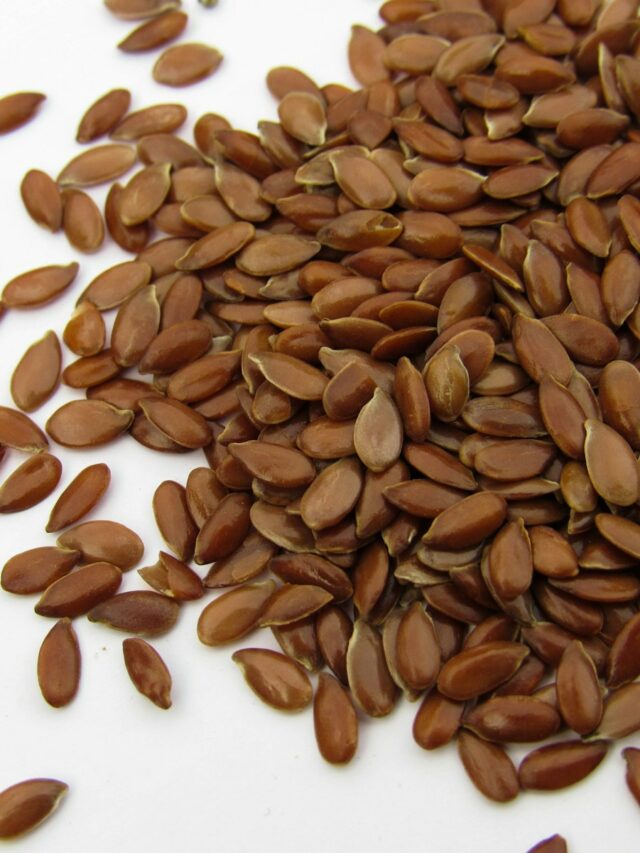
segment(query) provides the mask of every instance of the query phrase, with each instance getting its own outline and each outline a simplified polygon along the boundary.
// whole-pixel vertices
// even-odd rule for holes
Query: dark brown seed
[[[3,569],[0,581],[2,587],[5,591],[22,595],[42,592],[54,582],[68,573],[81,560],[81,552],[74,550],[46,546],[28,550],[15,555],[8,560]]]
[[[60,479],[62,471],[62,465],[56,457],[48,453],[44,452],[33,455],[12,472],[10,476],[0,485],[0,513],[8,513],[26,510],[47,498],[56,487]]]
[[[40,103],[47,97],[41,93],[21,92],[4,96],[0,100],[0,134],[7,133],[20,127],[30,121],[35,115]]]
[[[26,780],[16,784],[0,792],[0,838],[5,839],[13,838],[33,829],[51,815],[59,805],[62,798],[68,791],[68,787],[65,783],[52,779],[39,778]]]
[[[326,673],[319,674],[318,685],[314,699],[314,725],[317,744],[323,758],[333,764],[344,764],[349,762],[356,752],[358,740],[358,722],[355,710],[347,691],[334,677]]]
[[[556,680],[556,689],[559,709],[566,724],[578,734],[582,736],[589,734],[595,730],[599,723],[603,712],[603,697],[594,663],[579,641],[573,641],[565,649],[557,669]]]
[[[557,790],[579,782],[595,769],[604,758],[608,749],[608,742],[600,740],[589,743],[578,741],[565,741],[541,747],[528,754],[521,763],[518,772],[520,784],[524,789],[543,790]]]
[[[11,377],[11,394],[15,403],[22,411],[31,412],[40,407],[54,392],[59,382],[61,365],[61,351],[59,342],[55,332],[49,331],[43,337],[28,348],[18,363]]]
[[[34,608],[38,615],[57,618],[64,617],[72,618],[86,613],[95,605],[113,595],[120,586],[122,575],[117,567],[107,562],[93,562],[57,580],[47,588]]]
[[[171,693],[172,681],[170,673],[161,657],[153,647],[141,638],[128,638],[123,641],[123,654],[126,668],[131,680],[138,691],[151,700],[154,704],[163,709],[171,708]]]
[[[458,737],[458,751],[465,769],[471,780],[481,793],[490,799],[499,802],[506,802],[515,798],[519,791],[518,775],[512,762],[505,751],[499,746],[480,739],[470,732],[461,731]]]
[[[179,606],[173,599],[154,592],[144,591],[134,591],[117,594],[103,601],[88,612],[89,621],[103,623],[115,629],[141,635],[154,636],[165,633],[172,628],[178,618]]]
[[[293,711],[301,710],[309,705],[312,699],[312,687],[308,677],[300,665],[280,653],[265,649],[247,648],[235,652],[232,658],[241,668],[248,684],[260,699],[278,710]]]
[[[142,541],[133,531],[121,524],[111,521],[88,521],[69,529],[58,538],[57,543],[60,547],[80,551],[85,561],[107,561],[125,571],[133,567],[141,559],[144,549]]]
[[[23,202],[28,213],[36,223],[54,232],[60,231],[62,223],[62,200],[58,186],[44,171],[33,169],[25,174],[20,186],[20,190]]]
[[[51,630],[44,639],[39,651],[37,665],[38,682],[43,696],[50,705],[57,708],[65,706],[73,700],[79,687],[81,664],[80,650],[76,634],[69,618],[62,618]]]

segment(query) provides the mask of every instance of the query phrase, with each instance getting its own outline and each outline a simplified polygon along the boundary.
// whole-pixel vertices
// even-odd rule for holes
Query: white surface
[[[520,853],[555,831],[565,835],[573,853],[638,850],[638,808],[625,787],[620,747],[616,746],[598,772],[583,784],[556,795],[523,794],[514,804],[499,808],[479,796],[466,777],[452,748],[426,754],[412,742],[410,726],[417,707],[403,702],[387,720],[362,722],[358,756],[345,770],[326,766],[316,751],[310,710],[291,717],[264,707],[246,686],[228,651],[208,649],[197,642],[195,624],[203,602],[185,606],[175,631],[153,642],[172,670],[174,707],[168,712],[159,711],[133,689],[122,663],[121,634],[76,619],[83,658],[82,685],[73,705],[56,712],[39,695],[34,669],[39,644],[52,623],[33,614],[34,599],[0,595],[0,789],[32,775],[63,778],[72,788],[58,815],[15,848],[28,852],[218,851],[222,853],[353,851]],[[0,321],[0,403],[11,404],[8,387],[11,370],[24,349],[50,327],[61,333],[77,295],[98,271],[126,258],[112,243],[95,256],[79,256],[61,235],[51,235],[31,222],[20,203],[18,184],[26,169],[37,166],[54,175],[80,148],[74,141],[76,124],[87,106],[111,87],[128,86],[133,92],[133,109],[164,101],[183,101],[190,109],[189,137],[194,118],[206,111],[222,112],[238,127],[254,131],[257,120],[277,114],[263,80],[268,68],[281,64],[299,65],[320,83],[351,80],[345,59],[350,23],[376,24],[376,0],[222,0],[216,9],[203,9],[193,0],[184,0],[191,18],[184,38],[212,43],[226,54],[222,68],[212,79],[181,91],[156,85],[150,77],[153,55],[125,56],[114,47],[131,27],[111,17],[97,0],[2,0],[0,35],[0,92],[35,89],[49,95],[36,120],[16,133],[0,138],[0,285],[28,268],[78,259],[82,268],[70,294],[47,308],[7,315]],[[154,454],[127,438],[94,452],[71,452],[53,447],[64,463],[63,487],[87,464],[106,460],[113,471],[108,497],[92,515],[122,521],[136,530],[147,544],[143,564],[154,562],[161,542],[152,517],[151,496],[161,479],[185,481],[189,468],[203,463],[200,452],[178,457]],[[54,542],[43,530],[55,496],[25,513],[0,518],[0,566],[17,551]],[[80,394],[63,388],[34,417],[41,426],[56,407]],[[3,479],[23,458],[13,451],[2,464]],[[251,636],[246,644],[276,646],[266,631]],[[134,571],[126,576],[123,590],[144,586]],[[99,187],[92,195],[102,201],[106,191]]]

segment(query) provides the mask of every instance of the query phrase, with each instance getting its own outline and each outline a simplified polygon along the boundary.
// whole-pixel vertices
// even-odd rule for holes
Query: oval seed
[[[330,465],[317,475],[311,485],[306,489],[300,504],[301,515],[306,525],[313,530],[323,530],[331,527],[343,520],[356,505],[363,486],[363,478],[360,464],[354,458],[345,458]]]
[[[293,711],[301,710],[309,705],[312,699],[312,687],[308,677],[300,665],[282,654],[265,649],[246,648],[235,652],[231,658],[241,667],[246,681],[259,698],[278,710]]]
[[[237,493],[232,493],[223,498],[210,516],[205,522],[197,537],[195,545],[195,561],[200,564],[212,562],[228,556],[234,552],[241,544],[249,531],[251,521],[265,535],[252,515],[250,520],[249,513],[256,505],[251,506],[251,501],[248,495]]]
[[[364,713],[372,717],[385,716],[393,710],[397,694],[397,688],[390,675],[386,665],[381,638],[375,629],[359,618],[355,623],[348,647],[346,662],[349,686],[356,703]]]
[[[30,121],[35,115],[41,102],[47,97],[43,94],[32,92],[20,92],[4,96],[0,100],[0,134],[7,133],[16,129]]]
[[[155,81],[162,84],[172,86],[185,86],[201,80],[211,75],[216,71],[223,59],[222,54],[216,49],[203,44],[193,43],[183,43],[166,49],[154,64],[152,74]]]
[[[492,698],[478,705],[466,716],[464,724],[481,737],[497,742],[527,742],[543,740],[557,732],[561,725],[561,717],[552,706],[529,696],[512,695]]]
[[[127,172],[133,165],[136,159],[136,151],[129,146],[121,144],[106,144],[89,149],[76,156],[64,167],[58,176],[57,183],[62,187],[87,187],[114,180]]]
[[[443,695],[459,701],[473,698],[494,688],[508,679],[515,673],[529,652],[528,647],[518,643],[503,641],[494,641],[461,652],[448,660],[443,666],[438,678],[438,688]]]
[[[640,615],[635,615],[627,622],[617,635],[612,645],[608,655],[606,671],[607,677],[607,682],[610,687],[617,687],[636,678],[640,672],[639,656],[638,651],[640,647]]]
[[[224,593],[205,607],[199,618],[197,628],[198,637],[202,643],[213,646],[236,641],[257,627],[268,603],[276,588],[275,582],[271,580],[262,583],[250,584]]]
[[[156,523],[163,539],[180,560],[188,562],[193,556],[198,529],[190,514],[188,507],[185,488],[175,481],[168,480],[161,483],[154,492],[152,504]]]
[[[100,622],[117,630],[149,636],[155,636],[165,633],[172,628],[178,618],[179,604],[170,598],[154,592],[144,591],[133,591],[113,595],[92,608],[87,615],[90,622]]]
[[[0,513],[7,513],[26,510],[47,498],[56,487],[60,479],[62,471],[62,465],[56,456],[43,452],[30,457],[17,468],[11,474],[0,486]]]
[[[464,498],[438,515],[422,540],[432,546],[447,549],[462,549],[476,545],[500,527],[506,516],[507,505],[503,498],[488,491]]]
[[[59,342],[55,332],[49,331],[43,337],[28,348],[18,363],[11,377],[11,395],[17,407],[26,412],[32,412],[48,400],[55,390],[59,382],[61,366],[61,351]]]
[[[585,423],[586,436],[585,443],[585,458],[590,479],[596,492],[608,502],[622,506],[628,506],[636,502],[640,493],[640,484],[635,456],[625,439],[610,427],[597,420],[587,419]]]
[[[65,404],[54,412],[45,425],[48,434],[61,445],[69,447],[91,447],[114,440],[131,426],[134,416],[132,411],[119,409],[105,402],[97,400],[77,400]]]
[[[2,301],[6,307],[19,309],[37,307],[48,303],[58,296],[72,284],[79,270],[79,266],[75,261],[65,266],[51,265],[28,271],[14,278],[6,284],[2,292]]]
[[[53,232],[59,231],[62,224],[62,200],[58,186],[45,172],[35,169],[30,169],[21,181],[20,190],[23,202],[28,213],[35,222]]]
[[[110,132],[120,121],[128,111],[131,100],[131,93],[126,89],[112,89],[91,105],[84,114],[79,124],[76,136],[76,140],[81,143],[87,143]]]
[[[441,653],[433,623],[420,602],[414,602],[403,615],[398,626],[396,641],[396,664],[400,675],[409,688],[419,691],[429,689],[436,681],[440,667]]]
[[[57,618],[64,617],[72,618],[86,613],[95,605],[113,595],[120,586],[122,575],[117,566],[104,562],[93,562],[57,580],[47,588],[34,608],[38,615]]]
[[[143,543],[139,536],[127,527],[116,522],[99,520],[84,522],[69,529],[58,538],[57,543],[60,547],[76,550],[81,552],[85,561],[105,561],[119,567],[123,572],[131,568],[141,559],[144,549]]]
[[[57,780],[40,778],[26,780],[16,784],[0,792],[0,838],[5,839],[13,838],[33,829],[51,815],[59,805],[62,798],[68,791],[68,786],[64,783]]]
[[[170,189],[171,183],[170,179],[171,163],[160,163],[147,166],[135,175],[122,190],[119,203],[119,211],[120,217],[125,226],[129,227],[141,224],[150,218],[162,205]]]
[[[229,451],[233,457],[239,460],[251,475],[272,485],[282,488],[293,488],[307,485],[312,482],[316,474],[315,467],[309,459],[301,453],[294,449],[271,444],[265,441],[250,441],[239,443],[233,443],[228,446]]]
[[[490,743],[479,738],[470,732],[462,731],[458,737],[458,751],[462,762],[469,777],[478,790],[488,798],[497,802],[506,802],[515,798],[519,792],[518,776],[514,766],[504,749],[497,745]]]
[[[116,46],[125,53],[136,53],[155,49],[178,37],[186,27],[188,20],[188,15],[178,10],[169,9],[139,26],[131,32]]]
[[[68,573],[81,560],[81,553],[76,550],[46,546],[27,550],[15,555],[9,559],[3,568],[0,580],[0,584],[5,591],[22,595],[42,592],[54,582]]]
[[[65,706],[73,700],[79,687],[81,664],[80,650],[77,637],[70,620],[65,617],[58,622],[46,636],[39,650],[37,665],[38,682],[42,695],[50,705],[57,708]]]
[[[105,464],[99,463],[87,467],[80,472],[61,494],[52,509],[45,530],[49,532],[56,532],[74,523],[91,511],[108,488],[111,479],[110,468]]]
[[[123,641],[123,654],[126,668],[131,680],[138,691],[151,700],[154,704],[163,709],[171,708],[171,694],[172,681],[171,676],[163,660],[152,646],[141,638],[128,638]]]
[[[358,723],[356,713],[348,693],[338,680],[326,673],[320,673],[314,701],[314,729],[319,750],[324,759],[333,764],[344,764],[349,762],[356,752],[358,739]]]
[[[381,389],[377,388],[372,398],[361,410],[356,420],[354,431],[354,443],[356,452],[363,463],[370,471],[382,472],[388,469],[398,458],[402,449],[403,427],[399,412],[391,397]]]
[[[603,697],[594,663],[579,641],[573,641],[564,650],[556,673],[556,690],[559,709],[566,724],[578,734],[584,736],[594,731],[600,721],[603,711]]]
[[[105,231],[103,218],[98,207],[91,197],[82,190],[74,189],[64,189],[63,194],[63,229],[70,244],[80,251],[89,253],[97,250],[103,244]]]
[[[608,749],[608,742],[600,740],[589,743],[578,741],[567,741],[541,747],[528,754],[521,763],[518,772],[520,784],[524,789],[543,790],[557,790],[579,782],[595,769],[604,758]]]

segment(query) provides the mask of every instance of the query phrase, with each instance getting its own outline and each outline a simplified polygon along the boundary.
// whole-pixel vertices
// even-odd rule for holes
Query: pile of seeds
[[[112,521],[82,521],[110,484],[107,465],[89,466],[57,497],[47,527],[59,540],[12,557],[2,571],[2,587],[13,594],[41,594],[35,612],[58,619],[39,652],[38,677],[45,700],[59,708],[76,695],[81,657],[71,620],[82,615],[135,635],[154,636],[169,630],[186,602],[227,587],[201,611],[197,636],[209,646],[234,642],[260,627],[271,629],[283,653],[251,646],[233,654],[253,691],[274,708],[297,711],[313,703],[316,740],[324,759],[348,763],[357,749],[359,715],[387,716],[401,697],[419,703],[412,734],[419,747],[434,749],[456,740],[463,766],[483,795],[503,803],[525,789],[558,789],[580,781],[598,766],[614,741],[640,729],[640,473],[640,259],[640,27],[636,0],[616,0],[600,8],[596,0],[388,0],[379,32],[355,25],[349,47],[350,66],[361,87],[320,86],[293,67],[272,68],[266,82],[278,103],[279,122],[260,121],[258,135],[234,129],[218,114],[206,114],[195,123],[195,147],[174,135],[187,116],[181,104],[159,104],[129,114],[130,93],[113,89],[86,112],[76,138],[89,143],[109,132],[112,142],[89,148],[65,166],[55,181],[41,171],[27,172],[20,190],[33,220],[65,235],[80,252],[98,249],[106,231],[133,258],[104,271],[84,289],[61,338],[78,358],[61,372],[61,345],[52,331],[29,348],[15,369],[11,389],[16,408],[0,408],[0,445],[33,454],[0,486],[0,512],[25,510],[54,492],[62,471],[48,441],[75,448],[105,444],[124,434],[161,453],[205,452],[184,484],[165,480],[156,490],[152,507],[168,551],[138,573],[150,589],[118,593],[123,573],[138,564],[144,548],[136,533]],[[28,271],[5,285],[1,303],[9,311],[43,305],[67,290],[79,272],[77,263]],[[116,14],[152,18],[122,43],[157,47],[185,26],[178,0],[107,0]],[[171,675],[153,647],[138,636],[123,641],[125,665],[136,687],[163,709],[170,706]],[[43,96],[24,93],[0,100],[0,129],[12,129],[30,116]],[[59,407],[41,430],[29,416],[53,394],[60,379],[87,396]],[[120,179],[138,160],[143,165],[124,186],[112,182],[103,215],[84,188]],[[626,748],[628,785],[640,802],[640,749]],[[541,742],[558,735],[513,766],[507,744]],[[196,61],[190,49],[188,61],[159,63],[173,77]],[[557,835],[534,849],[566,850]],[[103,314],[116,311],[109,342]],[[319,672],[315,694],[308,673]],[[189,565],[207,566],[204,578]]]

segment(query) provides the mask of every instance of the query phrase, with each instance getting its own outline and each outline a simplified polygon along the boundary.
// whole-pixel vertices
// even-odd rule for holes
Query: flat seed
[[[325,589],[314,585],[294,583],[296,584],[285,584],[276,590],[269,600],[260,618],[259,623],[261,627],[283,625],[298,621],[307,617],[314,613],[332,600],[333,596]]]
[[[325,140],[325,134],[327,125],[324,104],[316,95],[301,91],[292,91],[284,95],[278,106],[278,114],[283,129],[295,139],[312,146],[322,145]]]
[[[128,111],[131,100],[131,93],[126,89],[113,89],[103,95],[87,109],[80,121],[76,135],[76,141],[83,143],[91,142],[113,130]]]
[[[640,727],[640,706],[638,702],[640,695],[640,684],[632,683],[621,688],[610,692],[604,703],[604,711],[598,729],[598,733],[601,737],[613,739],[623,738],[637,731]]]
[[[391,397],[379,388],[377,388],[372,399],[362,408],[356,420],[354,431],[354,443],[358,456],[368,469],[375,472],[385,471],[397,460],[402,450],[403,428],[401,417]]]
[[[86,187],[114,180],[127,172],[133,165],[136,159],[136,151],[129,146],[121,144],[107,144],[88,149],[75,157],[62,169],[57,179],[58,184],[63,187]]]
[[[96,251],[103,244],[105,232],[104,222],[99,209],[93,199],[82,190],[74,189],[65,189],[62,194],[63,202],[63,229],[70,244],[80,251],[88,253]]]
[[[363,474],[358,461],[352,458],[347,458],[338,461],[324,469],[315,479],[303,495],[300,506],[302,518],[307,526],[313,530],[322,530],[333,526],[343,520],[356,505],[363,486]]]
[[[116,16],[125,20],[134,20],[139,19],[152,18],[170,9],[178,7],[180,4],[179,0],[105,0],[105,4],[111,13]]]
[[[153,500],[153,507],[156,523],[165,542],[181,561],[189,561],[193,556],[198,529],[189,512],[185,488],[174,481],[168,480],[160,484],[154,493]]]
[[[18,363],[11,377],[11,395],[17,407],[26,412],[32,412],[48,400],[55,390],[59,381],[61,365],[61,351],[59,342],[55,332],[49,331],[43,337],[28,348]]]
[[[242,443],[229,445],[229,452],[243,464],[252,475],[275,486],[283,488],[291,488],[307,485],[314,479],[316,473],[313,464],[303,454],[296,450],[271,444],[264,441],[246,441]]]
[[[640,672],[638,661],[638,649],[640,645],[640,619],[637,614],[627,622],[617,635],[611,647],[607,661],[606,673],[608,686],[615,688],[635,679]]]
[[[518,772],[520,784],[524,789],[543,790],[557,790],[579,782],[595,769],[605,757],[608,747],[607,741],[594,741],[590,743],[583,743],[579,741],[566,741],[538,748],[526,756],[521,763]]]
[[[528,853],[567,853],[568,848],[565,840],[561,835],[556,834],[541,841],[529,850]]]
[[[238,269],[251,275],[262,276],[274,276],[292,270],[309,260],[320,251],[320,245],[317,241],[295,235],[277,234],[260,238],[251,243],[242,250],[237,260]]]
[[[561,717],[553,707],[530,696],[511,695],[492,698],[476,706],[464,719],[464,725],[469,728],[476,734],[488,740],[500,742],[529,742],[543,740],[557,732],[561,725]]]
[[[420,691],[430,688],[435,683],[440,667],[441,652],[432,621],[419,602],[414,602],[403,615],[398,626],[396,641],[396,664],[400,675],[409,688]]]
[[[154,592],[144,591],[133,591],[113,595],[92,608],[88,614],[89,621],[102,623],[117,630],[149,636],[155,636],[165,633],[172,628],[178,617],[179,605],[172,599]]]
[[[39,778],[22,781],[0,792],[0,838],[9,839],[18,836],[35,828],[52,814],[59,805],[62,798],[67,792],[68,787],[65,783],[52,779]]]
[[[594,664],[579,641],[573,641],[565,649],[557,669],[556,680],[556,689],[559,709],[566,724],[578,734],[584,736],[594,731],[599,724],[603,711],[603,698]]]
[[[158,397],[150,397],[141,401],[140,405],[145,415],[151,423],[165,435],[174,442],[189,449],[194,449],[207,446],[211,441],[211,431],[205,419],[197,412],[180,402],[175,400]]]
[[[123,654],[126,668],[131,680],[138,691],[151,700],[154,704],[163,709],[171,708],[171,694],[172,681],[171,676],[164,662],[156,650],[148,643],[140,638],[128,638],[123,641]]]
[[[76,634],[69,619],[63,617],[51,630],[44,639],[39,651],[37,665],[38,681],[42,695],[50,705],[57,708],[65,706],[73,700],[79,687],[81,664],[80,650]]]
[[[255,228],[251,223],[236,222],[223,225],[208,235],[195,242],[175,264],[180,270],[196,270],[217,265],[242,249],[247,243],[251,241],[255,233]]]
[[[249,531],[250,525],[249,513],[251,506],[250,497],[244,494],[235,493],[228,495],[222,499],[211,515],[205,522],[197,537],[195,545],[195,561],[200,564],[209,563],[228,556],[234,552],[242,543]],[[260,530],[252,515],[251,522]]]
[[[181,35],[187,24],[188,17],[185,13],[170,9],[139,26],[127,35],[118,45],[119,49],[127,53],[134,53],[152,50],[165,44]]]
[[[348,693],[334,677],[322,672],[319,677],[318,685],[314,699],[314,725],[317,744],[323,758],[333,764],[344,764],[349,762],[356,752],[358,739],[358,723],[356,713]]]
[[[128,261],[114,266],[97,276],[89,285],[81,295],[79,302],[86,300],[94,305],[98,310],[103,311],[117,307],[126,301],[129,297],[149,283],[152,273],[151,267],[144,262]]]
[[[111,351],[115,364],[121,367],[128,367],[137,364],[157,334],[160,324],[160,315],[161,311],[154,284],[135,292],[119,309],[111,332]]]
[[[375,629],[362,620],[357,620],[348,647],[346,661],[349,685],[355,702],[366,715],[377,717],[385,716],[391,712],[395,703],[397,689],[388,671],[384,656],[381,637]]]
[[[536,571],[546,576],[553,577],[571,577],[578,574],[578,558],[570,545],[559,532],[550,527],[538,526],[530,529],[529,534],[532,551],[533,566]]]
[[[29,122],[35,115],[41,102],[47,97],[41,93],[24,92],[20,92],[0,98],[0,134],[7,133],[16,129]]]
[[[199,618],[197,628],[198,637],[202,643],[213,646],[236,641],[257,627],[268,603],[276,588],[275,582],[271,580],[261,583],[249,584],[221,595],[205,607]]]
[[[11,474],[0,486],[0,513],[8,513],[26,510],[47,498],[56,487],[60,479],[62,471],[62,465],[56,457],[46,452],[42,452],[31,456],[16,469]]]
[[[31,218],[38,224],[54,232],[60,231],[62,223],[62,200],[58,186],[45,172],[35,169],[30,169],[25,175],[20,185],[21,196],[25,207]]]
[[[462,762],[469,777],[478,790],[490,799],[499,802],[506,802],[514,799],[519,793],[519,784],[516,769],[504,749],[498,745],[487,742],[466,731],[461,731],[458,737],[458,751]]]
[[[640,751],[632,747],[628,747],[623,750],[622,754],[627,764],[626,777],[627,786],[638,803],[640,803]]]
[[[122,575],[117,567],[107,562],[93,562],[75,571],[60,578],[47,588],[34,608],[38,615],[57,618],[66,617],[72,618],[86,613],[95,605],[113,595],[120,586]]]
[[[2,300],[5,307],[18,309],[38,307],[52,301],[71,285],[79,270],[79,266],[75,261],[65,266],[51,265],[28,271],[14,278],[6,284],[2,292]]]
[[[111,138],[118,141],[133,141],[151,133],[171,132],[179,128],[187,118],[187,109],[182,104],[158,104],[127,114],[111,133]]]
[[[506,504],[503,498],[489,493],[484,493],[467,497],[441,513],[434,521],[424,537],[426,543],[435,547],[450,548],[464,548],[478,544],[497,529],[502,523],[506,514]]]
[[[133,531],[121,524],[110,521],[88,521],[69,529],[58,538],[57,543],[59,547],[77,550],[82,553],[84,561],[106,561],[118,567],[124,571],[134,566],[141,558],[144,550],[142,541]]]
[[[280,353],[272,353],[264,351],[255,353],[249,357],[259,368],[265,378],[275,386],[296,399],[309,400],[320,400],[328,380],[326,376],[317,369],[296,358]]]
[[[222,61],[222,55],[218,50],[207,45],[196,43],[181,43],[181,44],[168,48],[162,53],[154,65],[152,74],[155,81],[168,86],[186,86],[204,79],[214,73]]]
[[[416,715],[413,725],[413,737],[417,744],[427,750],[435,749],[450,742],[457,732],[460,726],[465,705],[446,698],[436,691],[432,691],[424,699]]]
[[[130,427],[134,416],[132,411],[119,409],[101,400],[77,400],[63,405],[50,417],[46,424],[47,433],[61,445],[69,447],[93,447],[113,440]]]
[[[587,468],[592,483],[596,492],[608,502],[622,506],[628,506],[636,502],[639,492],[638,472],[635,457],[627,442],[615,430],[599,421],[588,418],[585,423],[586,437],[584,448]]]
[[[313,554],[282,554],[270,560],[269,565],[270,571],[284,581],[290,584],[310,584],[323,589],[330,593],[336,602],[348,599],[353,591],[353,586],[347,574],[340,568],[321,556]]]
[[[539,404],[541,416],[547,430],[557,446],[567,455],[575,459],[582,459],[584,454],[585,440],[585,413],[581,406],[571,393],[561,383],[551,376],[547,375],[541,379],[539,390]]]
[[[305,672],[297,663],[277,652],[264,649],[255,649],[247,648],[235,652],[232,658],[240,667],[248,684],[260,699],[278,710],[293,711],[301,710],[309,705],[312,699],[312,686]]]
[[[139,372],[144,373],[164,374],[172,373],[187,364],[194,361],[202,355],[209,349],[211,342],[211,331],[207,325],[200,320],[194,319],[177,323],[161,331],[148,347],[138,366]]]
[[[121,219],[125,226],[129,227],[141,224],[150,218],[162,205],[170,189],[170,175],[171,165],[167,163],[160,163],[146,167],[136,174],[122,190],[119,203],[119,211]]]
[[[277,546],[253,530],[245,539],[239,548],[228,557],[217,561],[205,577],[204,584],[206,588],[216,588],[243,583],[260,575],[277,552]]]
[[[461,652],[448,660],[443,666],[438,677],[438,688],[441,693],[451,699],[462,701],[473,698],[491,690],[508,679],[515,673],[529,653],[529,649],[522,644],[506,641],[494,641]]]
[[[79,551],[48,546],[28,550],[15,555],[9,559],[3,568],[0,580],[1,585],[4,590],[11,593],[23,595],[42,592],[55,581],[64,576],[79,562],[81,555]]]

